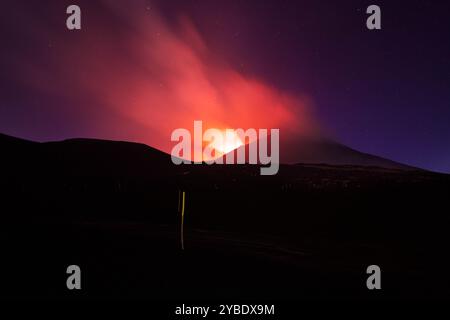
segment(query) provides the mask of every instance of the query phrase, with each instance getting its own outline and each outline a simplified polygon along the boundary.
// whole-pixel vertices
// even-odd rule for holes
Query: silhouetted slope
[[[39,165],[43,169],[50,163],[61,167],[60,169],[76,174],[89,173],[101,175],[114,173],[120,175],[144,175],[162,174],[168,170],[175,170],[169,155],[143,144],[127,142],[90,139],[71,139],[57,142],[37,143],[0,134],[0,146],[4,155],[3,160],[14,166],[21,166],[25,171],[27,166]],[[384,167],[388,168],[416,170],[416,168],[376,156],[360,152],[328,139],[315,137],[299,137],[293,140],[281,141],[280,150],[280,163],[289,164],[303,163],[308,164],[349,165]]]
[[[327,138],[315,136],[315,137],[300,136],[293,139],[285,139],[280,142],[279,155],[280,157],[279,162],[282,164],[316,164],[339,165],[348,165],[374,167],[409,170],[418,170],[416,168],[387,159],[358,151]],[[246,161],[248,164],[249,158],[248,154],[250,146],[258,143],[254,142],[248,145],[242,146],[238,149],[245,149]],[[271,140],[269,135],[268,141]]]
[[[168,155],[141,144],[83,139],[76,139],[51,143],[35,143],[0,135],[0,189],[1,205],[0,241],[2,248],[0,271],[3,276],[0,296],[61,297],[73,298],[73,293],[65,287],[65,270],[69,264],[80,264],[85,276],[81,298],[128,297],[162,299],[215,298],[224,301],[231,298],[298,299],[302,297],[341,297],[374,298],[373,292],[365,287],[367,265],[376,264],[382,267],[383,297],[450,296],[450,281],[435,269],[447,270],[450,265],[447,253],[449,238],[448,196],[450,188],[450,176],[421,170],[404,170],[375,167],[324,165],[281,165],[277,176],[261,176],[257,165],[173,165]],[[184,252],[180,248],[179,190],[185,191]],[[31,264],[37,276],[32,287],[26,276]]]
[[[133,177],[153,177],[169,173],[173,166],[169,155],[143,144],[117,141],[110,141],[90,139],[72,139],[64,141],[44,143],[43,147],[46,152],[47,160],[61,165],[60,169],[74,175],[86,174],[93,175],[111,175]]]
[[[410,166],[406,165],[387,159],[358,151],[329,139],[321,137],[297,137],[297,138],[281,142],[280,149],[280,157],[281,163],[293,164],[296,163],[312,163],[317,164],[348,165],[371,166],[401,169],[417,169]]]
[[[169,171],[174,171],[172,162],[169,155],[143,144],[129,142],[88,139],[71,139],[62,141],[42,143],[33,142],[1,134],[0,139],[0,147],[2,151],[2,157],[0,161],[2,171],[7,175],[28,174],[58,174],[80,176],[107,176],[130,177],[155,177],[169,174]]]

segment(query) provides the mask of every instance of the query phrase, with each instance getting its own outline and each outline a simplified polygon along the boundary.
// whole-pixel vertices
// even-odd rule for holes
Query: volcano
[[[343,165],[349,165],[366,166],[408,170],[417,169],[407,165],[377,156],[361,152],[337,142],[329,138],[321,136],[302,136],[280,142],[280,162],[286,164],[295,164],[299,163],[320,164]]]
[[[294,142],[290,155],[293,161],[319,161],[315,164],[281,164],[278,175],[264,176],[259,174],[259,165],[174,165],[169,155],[146,145],[128,142],[87,139],[73,139],[56,142],[38,143],[0,135],[0,174],[2,263],[0,271],[4,276],[0,297],[73,298],[73,292],[66,290],[64,273],[68,265],[79,264],[85,276],[81,298],[125,298],[168,299],[207,298],[221,299],[240,298],[287,300],[316,297],[374,297],[365,286],[364,272],[369,264],[381,265],[386,285],[383,289],[384,298],[413,297],[428,291],[439,297],[450,297],[448,281],[435,272],[435,262],[447,270],[450,264],[445,254],[449,240],[448,191],[450,187],[450,176],[402,166],[385,159],[367,155],[328,141]],[[180,189],[186,194],[183,251],[180,246]],[[37,275],[32,287],[25,276],[31,263]]]
[[[29,152],[34,152],[34,158],[39,155],[50,156],[52,149],[58,154],[58,160],[78,158],[82,154],[86,155],[74,168],[80,167],[84,163],[86,171],[89,166],[99,169],[112,171],[111,163],[121,164],[123,168],[128,168],[128,174],[142,174],[142,172],[152,172],[150,164],[156,162],[164,166],[166,170],[170,170],[167,166],[170,162],[170,156],[163,152],[143,144],[130,142],[92,139],[70,139],[62,141],[41,143],[34,142],[6,135],[0,133],[0,145],[3,151],[4,162],[9,159],[13,162],[22,162],[30,156]],[[316,164],[339,165],[361,166],[411,170],[418,170],[416,168],[387,159],[358,151],[325,137],[300,136],[289,140],[280,141],[280,164]],[[240,146],[248,151],[248,146]]]
[[[381,157],[361,152],[344,145],[324,136],[317,135],[315,136],[304,135],[288,139],[281,139],[279,152],[281,164],[319,164],[326,165],[376,167],[383,168],[409,170],[417,170],[417,168],[404,164]],[[245,149],[246,162],[248,162],[249,145],[243,145],[237,149]],[[259,142],[256,141],[249,144],[256,144]],[[229,153],[234,153],[234,150]],[[270,142],[270,135],[268,139]]]

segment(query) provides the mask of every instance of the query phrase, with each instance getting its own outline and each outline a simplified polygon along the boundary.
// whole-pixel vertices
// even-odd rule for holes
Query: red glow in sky
[[[86,29],[72,37],[68,36],[58,39],[51,49],[55,57],[46,66],[29,64],[25,69],[35,88],[81,102],[67,112],[82,114],[86,121],[81,127],[85,130],[82,134],[100,138],[136,141],[145,143],[169,153],[173,145],[170,139],[171,132],[177,128],[191,129],[194,120],[202,120],[206,129],[211,127],[220,129],[231,128],[280,128],[282,140],[284,133],[308,133],[316,128],[309,112],[310,105],[307,98],[290,94],[258,79],[240,73],[220,59],[220,54],[211,52],[199,33],[189,19],[182,17],[175,24],[166,22],[154,9],[147,11],[145,6],[133,3],[124,10],[116,3],[109,8],[129,26],[111,30],[111,22],[97,16],[85,21]]]

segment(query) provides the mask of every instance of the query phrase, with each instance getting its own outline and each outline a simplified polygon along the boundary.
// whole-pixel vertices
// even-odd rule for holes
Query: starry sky
[[[446,1],[326,1],[240,0],[96,1],[5,1],[1,5],[0,36],[2,47],[0,54],[0,132],[39,141],[84,137],[126,140],[142,142],[170,152],[170,131],[176,128],[192,126],[193,119],[202,119],[212,127],[277,128],[290,134],[322,134],[355,149],[434,171],[450,173],[450,4]],[[70,31],[66,28],[66,7],[71,4],[80,5],[82,13],[82,30]],[[380,5],[382,15],[382,30],[371,31],[366,28],[366,8],[372,4]]]

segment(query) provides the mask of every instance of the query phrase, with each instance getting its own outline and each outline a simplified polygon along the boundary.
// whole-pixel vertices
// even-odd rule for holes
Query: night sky
[[[434,171],[450,172],[450,5],[448,1],[282,1],[205,0],[159,1],[38,1],[7,0],[1,2],[0,37],[0,132],[39,141],[84,137],[140,141],[169,152],[171,130],[180,127],[191,127],[194,119],[206,120],[210,126],[254,128],[278,127],[290,134],[322,134],[358,150]],[[78,4],[82,11],[82,30],[70,31],[66,28],[66,6]],[[366,8],[372,4],[380,5],[382,13],[382,30],[369,31],[366,27]]]

